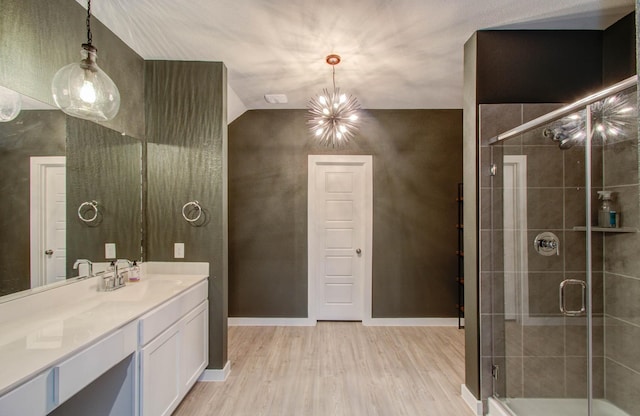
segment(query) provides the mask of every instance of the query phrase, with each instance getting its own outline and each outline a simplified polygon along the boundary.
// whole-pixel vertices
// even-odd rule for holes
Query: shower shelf
[[[591,231],[605,232],[610,233],[637,233],[639,229],[631,227],[609,228],[591,226]],[[577,226],[573,227],[573,231],[586,231],[586,226]]]

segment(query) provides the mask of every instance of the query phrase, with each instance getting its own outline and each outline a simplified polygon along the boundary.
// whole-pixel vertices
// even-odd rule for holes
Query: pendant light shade
[[[97,64],[97,50],[91,43],[90,19],[91,15],[91,3],[89,0],[87,11],[87,28],[88,42],[82,45],[80,61],[61,68],[55,75],[52,82],[52,92],[55,103],[62,111],[71,116],[94,121],[105,121],[113,119],[118,114],[120,103],[120,95],[117,87],[111,79]]]
[[[17,117],[21,110],[22,101],[20,94],[12,90],[0,86],[0,122],[8,122],[13,120]]]
[[[58,107],[67,114],[84,119],[95,121],[105,121],[113,119],[118,112],[120,104],[120,95],[116,85],[96,63],[97,56],[96,49],[89,45],[83,43],[82,58],[80,62],[70,64],[60,69],[53,78],[52,87],[53,98]]]

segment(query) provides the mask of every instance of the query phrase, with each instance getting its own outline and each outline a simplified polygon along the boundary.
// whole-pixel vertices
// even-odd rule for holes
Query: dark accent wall
[[[456,317],[456,202],[457,184],[462,178],[462,114],[460,110],[363,110],[360,132],[345,148],[333,149],[319,146],[308,133],[305,110],[254,110],[246,113],[229,126],[229,312],[233,317],[307,317],[307,155],[312,154],[372,154],[373,161],[373,317]]]
[[[65,156],[65,115],[59,111],[33,110],[20,112],[17,118],[10,122],[0,124],[0,193],[2,197],[0,204],[0,283],[0,296],[30,288],[30,156]]]
[[[145,79],[147,136],[146,255],[148,261],[201,261],[210,263],[209,294],[209,368],[222,369],[227,360],[227,286],[226,151],[227,136],[226,111],[226,67],[221,63],[163,61],[147,61]],[[182,219],[181,211],[184,204],[197,199],[203,208],[203,219],[193,225]],[[173,244],[177,242],[185,243],[185,259],[173,259]]]
[[[81,44],[86,42],[86,10],[78,2],[67,0],[0,0],[0,37],[2,44],[0,51],[0,84],[43,102],[54,105],[51,93],[51,80],[58,69],[70,63],[79,61]],[[144,137],[144,60],[103,25],[98,19],[92,18],[93,43],[98,49],[98,64],[118,86],[121,96],[121,108],[115,119],[101,124],[136,137]]]
[[[105,243],[115,243],[117,258],[140,261],[141,255],[141,194],[142,143],[136,139],[95,123],[67,116],[67,164],[66,168],[67,200],[67,276],[77,275],[77,271],[72,271],[72,266],[76,259],[84,258],[96,262],[105,261]],[[95,221],[88,223],[81,221],[77,214],[78,207],[84,202],[94,200],[98,202],[99,214]],[[85,216],[91,217],[92,213],[90,210]]]
[[[603,86],[607,86],[623,80],[636,74],[636,46],[635,13],[631,13],[608,28],[603,33]]]
[[[588,92],[600,89],[602,82],[603,53],[602,48],[603,31],[478,31],[477,36],[477,103],[532,103],[571,102]]]

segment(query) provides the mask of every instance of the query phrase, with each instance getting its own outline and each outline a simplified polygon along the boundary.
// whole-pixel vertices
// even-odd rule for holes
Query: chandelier
[[[630,100],[631,95],[621,93],[591,104],[591,111],[592,139],[594,144],[601,145],[616,140],[622,140],[628,135],[630,130],[635,129],[636,117],[635,107]],[[586,137],[586,111],[583,110],[562,118],[543,131],[543,135],[558,143],[561,149],[567,149],[576,144],[582,144]]]
[[[326,63],[332,66],[333,91],[331,92],[324,88],[321,94],[311,98],[308,104],[309,116],[308,124],[311,132],[319,141],[322,144],[333,147],[339,146],[350,140],[354,135],[357,129],[358,112],[360,106],[356,98],[340,92],[335,83],[335,65],[339,64],[341,60],[339,55],[331,54],[326,57]]]

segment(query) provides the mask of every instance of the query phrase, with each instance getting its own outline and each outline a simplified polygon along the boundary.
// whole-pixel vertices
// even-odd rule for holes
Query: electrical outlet
[[[116,253],[116,244],[114,243],[105,243],[105,259],[115,259],[117,258]]]
[[[184,243],[174,243],[174,258],[184,258],[185,256],[185,252]]]

